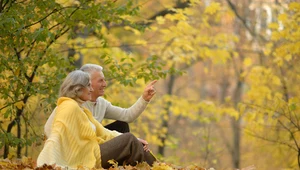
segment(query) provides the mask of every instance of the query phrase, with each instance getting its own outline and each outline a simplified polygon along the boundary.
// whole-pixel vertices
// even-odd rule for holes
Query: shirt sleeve
[[[106,107],[105,118],[110,119],[122,121],[129,123],[134,121],[146,108],[148,104],[147,100],[146,102],[141,96],[131,107],[127,108],[123,108],[116,106],[112,105],[111,103],[107,101]]]

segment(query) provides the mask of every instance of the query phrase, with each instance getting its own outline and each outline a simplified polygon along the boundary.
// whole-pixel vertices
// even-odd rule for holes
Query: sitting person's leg
[[[105,128],[109,129],[110,130],[115,130],[121,133],[123,133],[130,132],[129,125],[128,123],[120,121],[116,121],[112,123],[105,126]]]
[[[118,162],[118,164],[122,166],[124,162],[131,165],[135,166],[137,162],[142,162],[144,161],[151,165],[156,161],[155,157],[149,152],[144,151],[143,146],[143,145],[135,136],[130,133],[125,133],[111,140],[100,145],[101,157],[101,163],[103,168],[109,168],[111,165],[107,162],[112,159]]]

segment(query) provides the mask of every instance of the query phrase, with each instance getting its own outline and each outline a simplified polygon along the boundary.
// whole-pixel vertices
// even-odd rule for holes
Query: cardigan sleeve
[[[56,110],[57,106],[52,112],[48,119],[47,120],[45,125],[44,126],[44,133],[48,139],[49,135],[50,136],[51,131],[54,118],[56,114]]]
[[[113,138],[122,134],[123,133],[120,133],[116,131],[112,131],[107,129],[100,123],[94,118],[92,114],[88,109],[84,108],[84,111],[89,119],[96,127],[96,134],[98,138],[98,143],[101,144],[107,141],[112,139]]]

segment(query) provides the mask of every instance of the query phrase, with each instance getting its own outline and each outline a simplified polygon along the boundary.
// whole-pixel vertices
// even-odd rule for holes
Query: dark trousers
[[[111,130],[115,130],[121,133],[123,133],[130,132],[129,125],[128,123],[120,121],[116,121],[112,123],[105,126],[105,128]]]
[[[109,168],[111,165],[107,162],[112,159],[118,162],[118,165],[122,166],[124,164],[128,164],[134,166],[139,162],[146,162],[150,165],[152,165],[156,160],[154,156],[149,152],[145,152],[143,148],[143,145],[133,134],[129,133],[125,133],[108,141],[100,145],[101,155],[101,163],[103,168]]]

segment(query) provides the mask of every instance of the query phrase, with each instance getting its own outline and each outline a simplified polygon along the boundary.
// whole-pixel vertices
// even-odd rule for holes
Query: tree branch
[[[260,38],[264,41],[266,41],[266,39],[265,38],[261,36],[256,34],[248,25],[246,21],[238,12],[236,7],[230,0],[226,0],[229,6],[235,14],[238,19],[239,19],[246,29],[253,37],[257,37],[258,36]]]
[[[76,8],[76,10],[74,10],[70,16],[69,17],[73,14],[73,12],[74,12],[80,8],[78,7],[80,6],[75,7],[77,6],[67,6],[69,7],[65,7],[58,9],[54,8],[56,9],[52,9],[54,10],[39,20],[35,22],[30,24],[23,27],[23,29],[25,29],[41,22],[47,18],[51,15],[64,9],[69,8]]]
[[[275,109],[269,108],[255,104],[246,103],[244,102],[240,102],[242,103],[249,106],[253,107],[262,108],[269,111],[275,112],[280,114],[280,116],[282,116],[287,119],[291,124],[292,122],[292,125],[294,125],[296,129],[299,129],[299,123],[296,124],[292,119],[293,118],[289,118],[286,114],[284,110],[283,111],[279,111]]]
[[[14,3],[16,0],[13,0],[11,3],[10,0],[6,0],[6,1],[3,5],[3,1],[5,0],[0,0],[0,12],[1,14],[4,9],[5,9],[6,5],[8,5],[10,1],[10,4]],[[10,8],[6,9],[9,10],[9,9]]]
[[[158,12],[152,16],[148,18],[150,19],[147,20],[154,20],[159,16],[164,16],[168,14],[174,14],[175,12],[168,9],[163,9],[163,10]],[[173,8],[183,9],[189,7],[189,6],[191,2],[188,0],[181,2],[183,1],[178,0],[176,4]]]
[[[53,38],[55,39],[51,39],[43,51],[44,55],[45,54],[47,50],[56,40],[67,32],[70,28],[67,27],[67,25],[64,25],[60,32],[62,33],[58,34]],[[28,80],[30,82],[32,81],[36,73],[37,69],[39,66],[39,64],[36,64],[31,75]],[[78,6],[69,16],[69,19],[79,8]],[[43,55],[42,54],[38,61],[41,61]]]
[[[272,139],[267,138],[264,136],[260,136],[256,134],[248,132],[245,132],[249,134],[248,135],[252,136],[259,139],[267,141],[272,143],[279,144],[287,146],[292,149],[296,151],[298,151],[298,149],[291,145],[287,143],[280,141]]]
[[[11,103],[0,108],[0,111],[6,108],[7,107],[12,105],[18,102],[22,101],[23,100],[18,100],[16,101]]]
[[[279,120],[278,119],[279,124],[285,129],[289,132],[297,148],[298,151],[300,149],[298,144],[297,141],[297,140],[294,135],[294,132],[293,132],[287,127]]]

